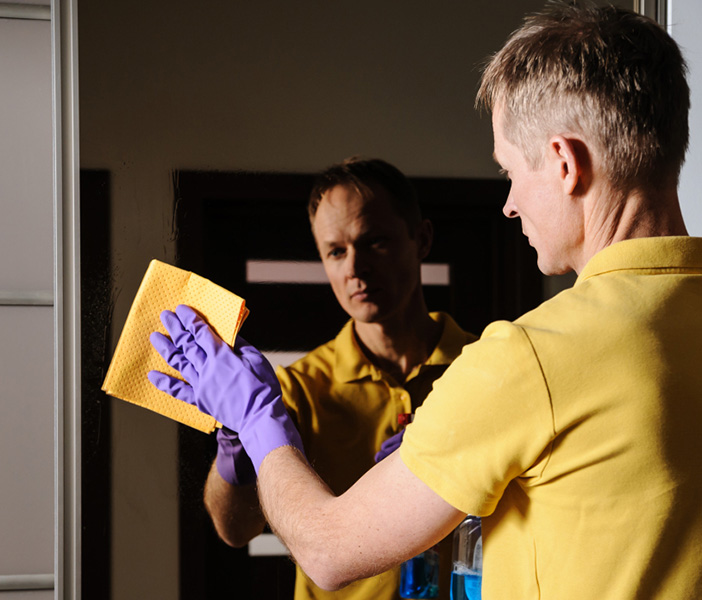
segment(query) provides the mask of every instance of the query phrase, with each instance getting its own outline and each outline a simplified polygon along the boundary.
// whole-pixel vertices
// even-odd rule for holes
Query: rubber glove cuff
[[[297,449],[304,455],[304,450],[301,437],[283,403],[279,396],[275,401],[268,403],[251,416],[247,422],[247,426],[239,432],[242,443],[250,457],[257,474],[266,455],[277,448],[285,446],[291,446]]]
[[[220,477],[232,485],[248,485],[256,482],[256,472],[250,458],[247,454],[237,433],[232,431],[225,427],[223,427],[217,431],[218,447],[216,461],[216,467]]]

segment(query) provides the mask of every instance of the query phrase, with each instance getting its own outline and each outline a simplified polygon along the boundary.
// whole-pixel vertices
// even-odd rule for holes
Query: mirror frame
[[[80,390],[81,374],[80,236],[78,72],[78,29],[77,0],[51,0],[52,46],[54,257],[54,419],[54,596],[57,600],[81,598],[81,396]],[[634,0],[637,11],[663,20],[668,13],[669,0]]]
[[[58,600],[80,598],[80,542],[81,520],[80,492],[81,454],[80,423],[81,418],[80,385],[80,284],[78,106],[77,0],[51,0],[52,46],[53,191],[54,213],[54,438],[55,447],[54,456],[54,597]]]

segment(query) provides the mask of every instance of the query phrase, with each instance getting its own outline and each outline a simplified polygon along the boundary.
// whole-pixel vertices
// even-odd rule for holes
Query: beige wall
[[[499,2],[484,0],[427,2],[418,0],[361,0],[354,2],[229,1],[137,0],[102,2],[79,0],[81,167],[109,169],[112,177],[113,251],[118,295],[113,330],[118,332],[148,261],[153,257],[168,260],[173,258],[171,170],[184,169],[314,171],[354,153],[383,157],[411,175],[496,177],[489,120],[472,109],[481,59],[497,49],[525,12],[541,7],[542,0]],[[176,428],[164,418],[113,400],[113,498],[114,598],[177,598]]]

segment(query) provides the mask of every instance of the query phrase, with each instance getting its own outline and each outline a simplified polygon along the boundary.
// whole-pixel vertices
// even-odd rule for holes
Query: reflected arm
[[[265,522],[259,503],[255,484],[241,485],[231,485],[220,476],[214,460],[205,485],[204,498],[205,506],[219,536],[227,544],[234,547],[242,547],[264,530]]]

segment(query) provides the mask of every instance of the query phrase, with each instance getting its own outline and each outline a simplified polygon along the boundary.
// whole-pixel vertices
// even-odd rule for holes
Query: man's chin
[[[382,312],[378,306],[371,304],[359,307],[355,307],[351,310],[346,312],[357,322],[370,324],[379,322],[382,318]]]
[[[542,274],[546,276],[553,276],[564,275],[569,273],[573,271],[573,268],[563,265],[559,265],[547,262],[539,257],[537,260],[537,265]]]

